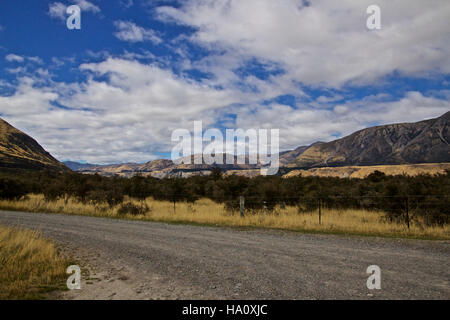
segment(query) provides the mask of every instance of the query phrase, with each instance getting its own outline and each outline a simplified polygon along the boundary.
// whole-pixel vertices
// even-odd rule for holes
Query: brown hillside
[[[388,175],[398,175],[405,174],[410,176],[414,176],[422,174],[428,174],[432,175],[434,174],[445,173],[445,170],[450,170],[450,163],[433,163],[429,164],[421,164],[399,165],[388,165],[366,166],[355,166],[333,167],[312,168],[307,170],[293,170],[282,177],[291,177],[300,175],[305,177],[310,176],[328,177],[351,178],[364,178],[376,171],[380,171]]]
[[[449,127],[450,111],[438,118],[422,121],[415,123],[404,123],[372,127],[358,131],[346,137],[327,143],[313,145],[304,152],[287,166],[291,167],[347,166],[352,165],[363,166],[367,165],[392,164],[433,163],[450,162],[450,132]]]
[[[60,171],[70,170],[53,157],[38,144],[34,139],[12,126],[1,118],[0,120],[0,168],[12,168],[27,169],[40,170],[44,169]]]

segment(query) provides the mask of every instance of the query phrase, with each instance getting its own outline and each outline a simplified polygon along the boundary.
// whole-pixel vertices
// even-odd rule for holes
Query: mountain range
[[[308,146],[301,146],[293,150],[280,153],[280,166],[288,170],[328,167],[413,164],[424,163],[443,163],[450,162],[450,134],[449,129],[450,111],[440,117],[413,123],[402,123],[377,126],[363,129],[345,137],[329,142],[317,142]],[[225,165],[191,164],[177,164],[170,160],[164,159],[153,160],[143,164],[130,163],[106,165],[98,165],[68,161],[63,164],[54,158],[37,143],[34,139],[0,119],[0,168],[46,169],[60,171],[71,170],[89,174],[97,173],[108,176],[117,175],[129,177],[137,174],[147,176],[152,176],[160,178],[170,176],[183,176],[209,174],[213,167],[219,167],[228,174],[242,174],[250,176],[259,174],[260,165],[238,164],[235,156],[234,164]],[[202,155],[192,155],[192,160]]]
[[[300,168],[332,167],[343,166],[364,166],[385,165],[450,162],[450,134],[449,129],[450,111],[440,117],[413,123],[402,123],[377,126],[360,130],[348,136],[329,142],[317,142],[307,146],[301,146],[293,150],[280,153],[280,166],[291,169]],[[138,174],[160,177],[171,175],[186,176],[194,174],[208,174],[211,169],[210,165],[202,164],[198,165],[190,164],[178,165],[169,160],[156,160],[143,164],[130,164],[95,166],[88,166],[77,169],[81,172],[111,175],[117,174],[127,176]],[[259,171],[257,165],[232,165],[214,165],[231,174],[239,173],[250,175],[256,175]]]

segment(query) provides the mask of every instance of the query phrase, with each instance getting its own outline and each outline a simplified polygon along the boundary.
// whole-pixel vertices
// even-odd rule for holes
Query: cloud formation
[[[440,97],[424,95],[418,91],[406,92],[400,99],[387,95],[370,96],[338,105],[330,109],[324,105],[319,109],[302,103],[296,108],[287,105],[273,104],[266,106],[255,105],[237,108],[233,111],[237,113],[236,126],[243,128],[280,128],[280,144],[283,149],[292,149],[301,145],[308,145],[317,141],[329,141],[342,137],[369,126],[405,122],[414,122],[439,116],[450,110],[450,91],[444,90]]]
[[[9,62],[18,62],[20,63],[24,61],[24,58],[21,56],[14,54],[11,53],[11,54],[6,55],[5,59]]]
[[[114,24],[118,31],[114,35],[119,39],[124,41],[133,42],[139,42],[150,41],[156,44],[162,43],[162,39],[156,35],[155,31],[138,26],[134,23],[130,21],[115,21]]]
[[[33,56],[22,56],[12,53],[5,55],[5,60],[9,62],[11,62],[22,63],[26,61],[31,62],[37,64],[41,64],[44,62],[39,57]]]
[[[200,117],[207,126],[213,124],[216,118],[215,112],[235,102],[232,93],[224,90],[217,90],[190,80],[178,77],[169,71],[153,65],[145,65],[138,62],[114,58],[110,58],[102,62],[81,65],[80,69],[90,75],[85,83],[77,84],[56,83],[48,81],[44,87],[38,77],[22,77],[13,96],[0,97],[0,113],[10,122],[20,128],[24,129],[44,145],[52,154],[61,159],[84,160],[103,163],[122,161],[148,161],[155,158],[158,151],[170,151],[171,145],[170,139],[172,130],[181,127],[190,128],[194,120]]]
[[[223,52],[217,57],[218,61],[224,60],[223,56],[239,57],[241,61],[252,58],[278,63],[286,73],[279,78],[308,85],[340,88],[346,84],[356,85],[372,83],[395,71],[407,75],[421,75],[432,72],[446,73],[450,71],[448,60],[450,53],[450,25],[447,20],[450,15],[450,2],[443,0],[428,0],[425,6],[422,0],[401,1],[381,0],[376,3],[381,7],[382,19],[382,30],[370,31],[366,28],[366,8],[374,2],[370,0],[355,1],[351,0],[336,1],[332,0],[302,1],[290,0],[273,1],[269,0],[257,0],[239,1],[219,0],[212,2],[200,0],[185,1],[180,8],[165,6],[157,9],[161,19],[192,27],[196,30],[190,37],[191,41],[212,50]]]
[[[329,0],[304,1],[284,0],[209,1],[188,0],[173,8],[163,1],[164,6],[155,8],[158,21],[148,25],[126,20],[110,20],[108,40],[115,52],[85,46],[85,55],[78,52],[66,57],[30,57],[16,50],[6,55],[5,79],[0,79],[0,87],[5,93],[0,96],[0,116],[37,139],[44,147],[59,159],[84,160],[94,163],[142,162],[161,157],[159,153],[169,153],[172,147],[171,132],[178,128],[193,129],[193,121],[203,120],[203,128],[255,128],[280,129],[280,146],[283,151],[320,140],[328,141],[372,125],[420,120],[441,115],[450,109],[450,91],[446,80],[450,71],[450,29],[447,19],[450,14],[450,2],[442,0],[378,1],[382,11],[382,30],[369,32],[366,27],[366,9],[371,1]],[[53,2],[49,8],[49,15],[65,20],[66,2]],[[77,0],[82,10],[98,14],[101,9],[89,1]],[[413,82],[418,79],[443,83],[429,88]],[[56,75],[64,69],[61,79]],[[404,83],[393,83],[400,78]],[[168,25],[177,27],[168,31]]]
[[[173,145],[170,139],[173,130],[179,128],[193,129],[193,121],[202,119],[204,129],[215,127],[224,120],[230,128],[280,128],[280,141],[282,149],[292,148],[320,140],[326,141],[345,135],[374,123],[387,123],[413,121],[441,115],[450,109],[450,91],[446,90],[432,95],[425,95],[419,92],[408,92],[399,99],[385,94],[347,101],[330,108],[334,102],[324,101],[314,107],[302,102],[295,107],[278,103],[263,105],[256,103],[240,104],[247,95],[227,89],[219,89],[179,76],[154,64],[144,64],[137,61],[111,57],[97,63],[87,63],[79,66],[79,70],[87,75],[86,81],[79,83],[52,82],[44,73],[19,77],[19,82],[13,95],[0,97],[0,113],[14,125],[32,135],[59,159],[86,160],[94,163],[143,162],[158,158],[158,152],[170,152]],[[236,115],[233,119],[226,119],[230,115]]]
[[[64,21],[68,18],[67,17],[66,11],[68,6],[74,4],[79,6],[82,12],[100,13],[101,9],[96,5],[86,0],[74,0],[73,3],[69,4],[65,4],[60,2],[54,2],[49,4],[49,7],[48,14],[50,17],[58,19]]]

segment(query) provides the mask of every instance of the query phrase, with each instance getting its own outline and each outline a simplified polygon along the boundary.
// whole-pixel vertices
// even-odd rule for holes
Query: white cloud
[[[347,106],[339,105],[334,107],[334,112],[340,114],[341,114],[345,113],[349,111],[349,108]]]
[[[50,17],[58,19],[65,21],[67,18],[66,10],[67,8],[70,4],[66,4],[59,2],[54,2],[49,4],[49,9],[48,13]],[[86,0],[74,0],[72,4],[75,4],[79,6],[82,12],[86,12],[97,13],[101,12],[101,9],[96,5]]]
[[[341,95],[337,94],[338,95],[326,96],[321,96],[316,99],[317,102],[320,103],[330,103],[342,100],[345,98]]]
[[[144,50],[140,53],[132,52],[125,50],[122,56],[124,59],[131,60],[141,59],[148,60],[152,60],[156,58],[152,53],[146,50]]]
[[[62,20],[65,20],[66,18],[66,12],[67,6],[62,3],[58,2],[54,2],[54,3],[49,4],[49,9],[48,13],[50,17],[55,18]]]
[[[9,122],[38,140],[47,150],[60,159],[85,160],[95,163],[143,162],[157,158],[156,152],[170,152],[173,145],[170,139],[173,130],[179,128],[193,129],[193,121],[202,119],[204,129],[214,127],[220,122],[230,128],[280,129],[281,149],[293,148],[320,140],[328,141],[374,124],[381,124],[420,120],[441,115],[450,109],[450,92],[444,90],[427,95],[412,91],[399,98],[384,94],[341,103],[331,108],[328,99],[318,99],[317,106],[300,103],[295,107],[280,104],[260,105],[257,96],[230,89],[220,89],[179,76],[154,64],[144,64],[137,61],[110,57],[100,62],[83,64],[78,68],[87,75],[86,80],[80,83],[60,83],[51,81],[46,70],[39,68],[31,75],[24,70],[18,77],[18,84],[13,95],[0,96],[0,114]]]
[[[15,68],[7,68],[6,71],[12,74],[27,73],[27,68],[23,67],[17,67]]]
[[[212,2],[200,0],[184,1],[181,8],[161,7],[157,9],[161,19],[172,21],[196,28],[191,41],[213,50],[225,51],[225,56],[239,57],[241,61],[254,57],[266,61],[273,61],[280,64],[287,73],[279,77],[284,84],[290,81],[317,86],[339,87],[349,83],[355,85],[371,83],[395,71],[408,75],[423,75],[431,72],[450,73],[450,65],[448,58],[450,54],[450,25],[447,20],[450,15],[450,2],[446,0],[407,0],[400,1],[380,0],[376,3],[381,7],[382,19],[382,29],[378,31],[369,31],[366,27],[366,8],[374,1],[370,0],[344,0],[340,1],[328,0],[316,0],[304,5],[298,0],[253,0],[241,1],[219,0]],[[224,59],[219,57],[216,66],[220,68],[220,61]],[[223,74],[217,73],[217,79]]]
[[[24,61],[28,61],[37,64],[41,64],[44,62],[39,57],[27,56],[22,56],[15,54],[11,53],[7,55],[6,54],[5,59],[9,62],[14,62],[23,63]]]
[[[126,162],[131,161],[144,162],[155,158],[155,152],[170,152],[172,146],[171,133],[176,128],[192,128],[194,120],[202,120],[205,126],[210,126],[216,121],[218,112],[237,101],[231,91],[219,90],[179,77],[168,71],[153,65],[145,65],[135,61],[114,58],[110,58],[102,62],[80,65],[81,70],[89,74],[87,81],[79,84],[54,83],[50,81],[43,85],[38,78],[22,77],[15,93],[11,96],[0,97],[0,113],[12,124],[25,131],[36,139],[50,152],[60,159],[86,160],[97,163]],[[66,106],[58,109],[57,104]],[[98,75],[103,80],[96,80]]]
[[[28,77],[22,77],[20,80],[15,92],[12,96],[0,96],[0,111],[1,115],[19,117],[24,116],[26,117],[32,114],[38,114],[47,112],[51,107],[50,102],[57,99],[58,95],[50,90],[45,88],[36,88],[35,85],[36,81]]]
[[[37,57],[27,57],[28,60],[35,63],[40,64],[44,63],[43,62],[41,58]]]
[[[231,128],[279,128],[281,149],[293,148],[320,140],[328,141],[374,124],[381,124],[421,120],[441,115],[450,109],[449,91],[434,92],[433,97],[416,92],[408,92],[401,98],[394,98],[385,94],[367,97],[363,99],[345,102],[333,108],[318,108],[299,103],[297,108],[281,104],[259,105],[255,103],[239,107],[235,105],[243,100],[238,91],[220,90],[178,76],[155,65],[149,65],[117,58],[109,58],[101,62],[84,64],[79,68],[88,74],[87,81],[80,83],[56,83],[47,79],[44,71],[33,76],[21,76],[14,94],[10,96],[0,96],[0,114],[8,121],[37,139],[46,149],[60,159],[85,160],[95,163],[143,162],[157,158],[156,152],[171,152],[171,132],[177,128],[193,129],[193,120],[202,120],[204,129],[217,126],[217,121],[223,121]],[[229,114],[236,114],[236,120],[226,119]],[[57,108],[57,103],[65,107]]]
[[[357,130],[378,124],[386,124],[418,121],[439,116],[450,110],[450,94],[444,90],[439,98],[432,96],[424,96],[420,92],[408,92],[401,98],[394,98],[387,95],[372,96],[338,105],[331,110],[327,109],[312,108],[307,105],[300,105],[296,108],[287,105],[275,104],[268,106],[252,106],[242,107],[234,110],[237,115],[236,126],[244,128],[280,128],[280,145],[282,149],[294,148],[301,145],[308,145],[317,141],[330,141],[350,134]]]
[[[162,43],[162,39],[156,35],[155,31],[138,26],[134,23],[130,21],[115,21],[114,24],[118,31],[114,35],[119,39],[125,41],[133,42],[137,42],[150,41],[156,44]]]
[[[98,13],[101,11],[99,7],[91,2],[90,2],[86,0],[77,0],[73,1],[79,6],[81,10],[87,12]]]
[[[24,58],[21,56],[14,54],[11,53],[11,54],[6,55],[5,59],[9,62],[18,62],[20,63],[24,61]]]
[[[126,8],[128,8],[134,5],[134,1],[132,0],[120,0],[119,4],[123,7]]]

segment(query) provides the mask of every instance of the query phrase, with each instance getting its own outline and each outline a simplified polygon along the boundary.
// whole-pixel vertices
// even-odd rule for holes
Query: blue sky
[[[450,28],[448,22],[450,2],[445,0],[380,1],[382,29],[368,31],[366,9],[373,1],[289,0],[223,0],[209,1],[201,0],[169,1],[129,0],[109,1],[97,0],[21,1],[3,0],[0,5],[0,117],[31,135],[60,160],[87,161],[93,163],[141,162],[168,156],[172,147],[171,132],[179,127],[193,130],[193,121],[203,120],[203,128],[280,129],[280,148],[284,150],[319,141],[329,141],[368,126],[397,122],[417,121],[438,116],[450,110]],[[81,30],[68,30],[66,7],[73,4],[81,7]]]

